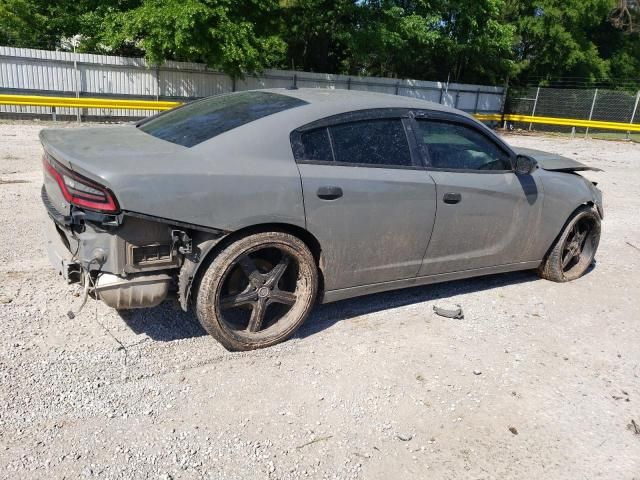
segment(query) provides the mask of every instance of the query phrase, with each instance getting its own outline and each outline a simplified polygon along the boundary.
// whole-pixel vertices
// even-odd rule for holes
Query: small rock
[[[399,434],[395,436],[400,440],[406,442],[412,440],[413,436],[412,434]]]
[[[3,304],[8,304],[12,302],[13,300],[12,298],[4,294],[0,294],[0,303]]]
[[[473,374],[476,375],[480,375],[483,373],[479,370],[473,370]]]
[[[518,435],[518,431],[515,427],[511,426],[510,426],[508,430],[514,435]]]

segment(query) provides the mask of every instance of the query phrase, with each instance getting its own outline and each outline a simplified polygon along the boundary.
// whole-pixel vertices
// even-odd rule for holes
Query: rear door
[[[541,214],[542,196],[541,184],[535,175],[516,175],[512,167],[513,153],[489,132],[471,120],[458,115],[430,113],[416,117],[414,131],[437,189],[437,213],[434,229],[419,276],[462,271],[532,260],[533,245]]]
[[[317,237],[322,247],[322,264],[326,291],[414,277],[420,268],[433,226],[435,215],[436,189],[433,181],[419,164],[417,152],[412,153],[405,128],[410,122],[401,112],[387,111],[368,111],[332,117],[328,120],[318,122],[292,133],[292,141],[302,180],[307,229]]]

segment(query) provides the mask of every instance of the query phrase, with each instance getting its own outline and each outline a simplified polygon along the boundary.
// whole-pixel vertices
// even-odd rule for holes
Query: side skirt
[[[542,260],[501,265],[477,269],[446,273],[412,278],[346,288],[328,291],[325,292],[321,303],[329,303],[359,296],[404,288],[431,284],[469,278],[479,276],[523,270],[534,269],[538,267]]]

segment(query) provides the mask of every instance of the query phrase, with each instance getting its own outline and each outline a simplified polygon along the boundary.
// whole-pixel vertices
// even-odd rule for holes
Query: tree
[[[501,84],[507,76],[512,83],[544,85],[559,81],[584,86],[603,84],[622,87],[640,84],[640,34],[634,31],[640,24],[640,0],[236,0],[0,0],[0,44],[50,49],[69,49],[68,37],[80,36],[78,51],[133,56],[144,56],[153,64],[174,60],[201,62],[235,77],[273,67],[293,67],[308,71],[495,84]]]
[[[92,10],[99,9],[100,2],[89,0],[80,0],[76,1],[64,0],[55,1],[45,0],[3,0],[0,4],[0,44],[21,47],[52,49],[60,48],[63,39],[82,32],[85,19]]]
[[[254,72],[281,62],[285,57],[286,45],[277,34],[276,24],[278,4],[276,0],[143,0],[139,6],[126,10],[111,9],[105,15],[100,41],[116,50],[124,45],[132,45],[142,50],[152,63],[159,64],[168,59],[201,62],[225,72],[234,77],[240,77],[246,72]]]
[[[348,73],[378,76],[387,76],[406,77],[425,68],[418,60],[421,54],[427,51],[432,51],[439,37],[437,26],[439,15],[428,13],[429,5],[426,1],[403,2],[384,0],[370,0],[357,3],[355,14],[355,23],[346,41],[350,55],[343,64]]]
[[[287,0],[281,2],[282,15],[281,36],[287,45],[287,59],[285,63],[289,68],[293,67],[307,71],[326,72],[341,72],[344,68],[344,62],[349,56],[347,49],[349,40],[355,23],[355,13],[357,9],[354,0]]]
[[[465,1],[445,1],[441,24],[443,49],[440,44],[433,55],[436,63],[445,66],[455,81],[465,81],[471,83],[485,83],[500,84],[508,77],[515,73],[512,48],[515,38],[516,29],[514,25],[503,21],[502,13],[506,3],[502,0],[469,0]]]
[[[610,12],[609,17],[611,23],[615,28],[631,33],[640,31],[640,3],[636,0],[618,0],[613,10]]]
[[[606,20],[611,4],[611,0],[512,0],[507,21],[513,22],[517,28],[518,38],[514,45],[515,59],[518,63],[521,82],[544,85],[554,78],[574,78],[586,84],[609,78],[609,63],[602,58],[593,37],[595,33]]]

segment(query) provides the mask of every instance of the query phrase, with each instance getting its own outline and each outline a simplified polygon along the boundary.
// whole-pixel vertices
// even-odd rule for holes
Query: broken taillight
[[[97,183],[73,171],[62,165],[45,153],[43,156],[43,166],[45,174],[51,176],[57,183],[66,201],[76,206],[104,213],[115,213],[120,209],[114,196],[108,189]]]

